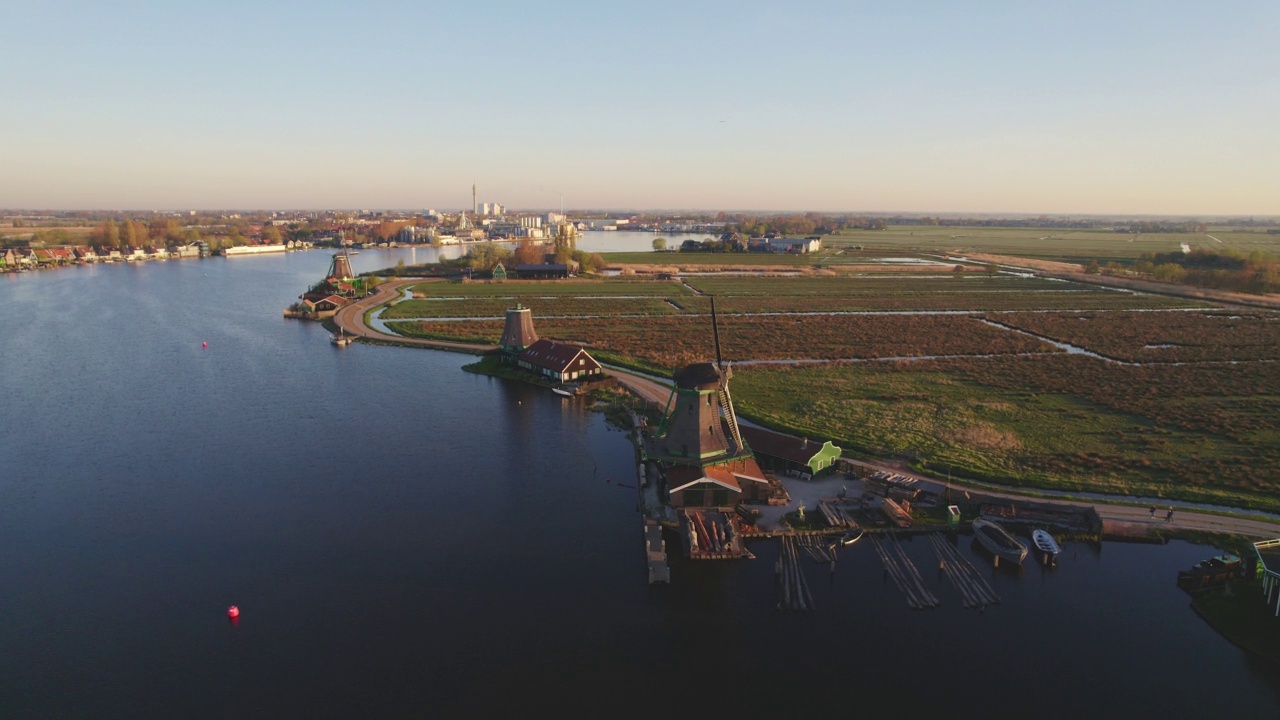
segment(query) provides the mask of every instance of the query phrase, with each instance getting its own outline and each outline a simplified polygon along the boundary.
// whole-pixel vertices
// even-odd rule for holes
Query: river
[[[1060,568],[988,571],[1003,602],[982,612],[964,609],[952,588],[932,575],[932,550],[923,538],[904,544],[944,605],[913,612],[884,576],[869,542],[843,549],[836,573],[805,559],[817,609],[804,615],[777,610],[773,579],[776,541],[749,545],[759,559],[727,563],[673,560],[671,587],[646,585],[635,490],[632,445],[598,415],[544,390],[462,372],[466,355],[368,345],[334,348],[320,325],[283,319],[280,311],[324,274],[330,255],[314,251],[266,256],[126,264],[0,276],[5,331],[0,334],[0,578],[0,718],[476,717],[500,713],[806,713],[983,714],[989,717],[1139,717],[1157,714],[1273,718],[1280,703],[1280,673],[1236,649],[1196,617],[1174,582],[1176,572],[1216,552],[1204,546],[1067,543]],[[357,272],[421,259],[426,249],[363,251],[352,260]],[[234,624],[224,614],[233,603],[243,612]],[[979,558],[963,537],[960,552]]]

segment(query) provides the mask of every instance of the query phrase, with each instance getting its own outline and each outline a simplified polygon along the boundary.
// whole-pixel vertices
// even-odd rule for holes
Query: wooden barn
[[[765,429],[743,426],[741,431],[761,466],[782,473],[806,479],[829,473],[835,469],[837,460],[841,457],[841,448],[828,441],[821,443],[804,438],[799,438]]]

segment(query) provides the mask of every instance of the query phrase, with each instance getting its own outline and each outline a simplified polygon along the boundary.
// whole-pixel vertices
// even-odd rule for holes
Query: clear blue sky
[[[77,2],[4,0],[0,16],[0,208],[469,208],[473,178],[483,200],[521,208],[618,208],[1188,214],[1280,214],[1280,1],[1069,2],[559,2],[551,9],[529,2]]]

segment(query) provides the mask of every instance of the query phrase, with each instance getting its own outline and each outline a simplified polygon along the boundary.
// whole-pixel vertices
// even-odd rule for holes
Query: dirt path
[[[342,308],[332,319],[344,333],[371,340],[376,341],[480,354],[497,348],[493,345],[489,345],[411,338],[384,333],[365,324],[364,317],[367,311],[384,303],[388,303],[397,297],[404,286],[424,282],[422,278],[410,278],[385,282],[379,286],[374,294]]]
[[[968,491],[990,497],[1028,500],[1038,502],[1094,508],[1104,521],[1151,527],[1155,529],[1172,529],[1235,534],[1263,538],[1280,538],[1280,522],[1259,518],[1231,517],[1175,507],[1172,520],[1166,520],[1169,504],[1157,505],[1153,515],[1150,507],[1110,504],[1103,501],[1076,501],[1024,494],[1006,490],[989,489],[984,487],[968,487],[960,483],[908,471],[891,465],[859,461],[849,461],[856,465],[876,470],[885,470],[909,477],[930,481],[950,488],[953,496],[958,497]]]
[[[643,399],[661,407],[665,407],[671,395],[672,388],[656,381],[615,368],[609,368],[608,372],[617,379],[620,384],[624,386]]]

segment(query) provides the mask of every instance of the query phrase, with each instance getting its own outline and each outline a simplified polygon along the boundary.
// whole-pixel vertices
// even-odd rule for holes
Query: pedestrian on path
[[[1155,506],[1153,505],[1154,506],[1150,506],[1150,517],[1153,518],[1156,510]]]
[[[1170,507],[1169,508],[1166,515],[1166,520],[1167,522],[1172,520],[1173,514],[1173,509],[1174,508]]]

